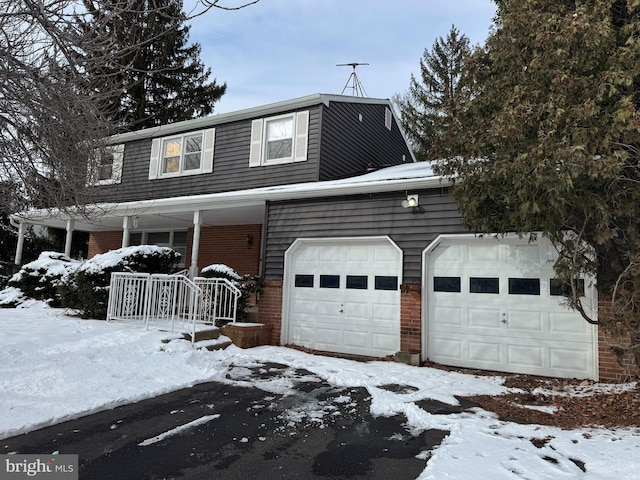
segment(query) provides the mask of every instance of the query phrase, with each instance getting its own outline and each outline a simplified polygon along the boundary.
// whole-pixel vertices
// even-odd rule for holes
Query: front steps
[[[206,326],[196,331],[195,338],[193,343],[196,348],[201,349],[205,349],[211,351],[224,349],[233,343],[228,337],[222,336],[221,338],[220,328],[213,326]],[[192,341],[192,335],[189,333],[183,333],[183,338],[189,341]]]

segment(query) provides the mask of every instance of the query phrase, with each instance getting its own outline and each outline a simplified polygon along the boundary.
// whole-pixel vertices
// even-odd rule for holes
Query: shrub
[[[248,317],[249,309],[252,304],[257,304],[261,293],[263,289],[263,280],[261,277],[252,275],[240,275],[234,271],[231,267],[221,264],[214,264],[206,267],[201,270],[201,276],[205,278],[224,278],[232,282],[241,292],[237,307],[237,321],[246,321]]]
[[[165,273],[170,273],[174,271],[181,255],[170,248],[146,245],[118,249],[98,255],[85,262],[63,281],[60,289],[63,306],[76,309],[83,318],[106,319],[111,272]]]
[[[62,253],[47,251],[41,253],[37,259],[22,266],[19,271],[10,278],[7,284],[13,294],[4,296],[2,302],[3,306],[14,306],[29,298],[44,301],[55,308],[61,305],[61,298],[59,292],[59,287],[79,266],[81,262],[71,259]],[[17,295],[16,289],[22,292],[22,296]]]

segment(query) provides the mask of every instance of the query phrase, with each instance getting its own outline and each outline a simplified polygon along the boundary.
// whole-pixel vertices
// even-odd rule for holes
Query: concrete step
[[[205,349],[209,351],[222,350],[233,344],[231,340],[226,337],[216,339],[212,340],[206,340],[195,342],[194,346],[199,349]]]
[[[202,328],[196,331],[195,336],[194,342],[196,343],[201,341],[212,340],[217,340],[220,336],[220,328],[212,326],[210,327]],[[191,334],[188,333],[184,333],[184,338],[190,341],[192,340]]]

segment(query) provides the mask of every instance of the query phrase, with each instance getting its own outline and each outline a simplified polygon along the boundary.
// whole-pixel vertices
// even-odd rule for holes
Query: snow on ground
[[[552,479],[637,479],[640,461],[640,429],[591,429],[564,430],[536,425],[523,425],[500,421],[492,414],[482,410],[448,415],[432,415],[418,407],[414,402],[427,398],[457,405],[456,395],[497,394],[506,391],[500,377],[481,377],[386,362],[363,363],[342,359],[315,356],[282,347],[261,347],[243,350],[235,347],[216,352],[193,349],[189,342],[176,340],[177,336],[166,332],[148,331],[137,324],[117,323],[73,318],[39,303],[29,303],[18,309],[0,309],[0,438],[5,438],[89,413],[136,401],[205,381],[220,381],[262,388],[267,400],[269,393],[290,394],[294,381],[286,372],[274,377],[258,380],[246,374],[249,369],[274,362],[290,366],[291,370],[303,369],[337,387],[364,387],[371,393],[371,414],[387,416],[403,414],[408,418],[407,426],[414,434],[430,428],[449,430],[450,434],[437,449],[424,455],[426,466],[419,480],[490,478],[494,480],[521,478],[533,480]],[[322,425],[323,417],[336,409],[331,405],[318,405],[314,411],[291,412],[291,421],[303,414]],[[381,387],[389,384],[404,385],[395,393]],[[334,403],[350,403],[349,395],[335,398]],[[166,338],[175,338],[170,343],[162,343]],[[215,422],[215,415],[205,420]]]

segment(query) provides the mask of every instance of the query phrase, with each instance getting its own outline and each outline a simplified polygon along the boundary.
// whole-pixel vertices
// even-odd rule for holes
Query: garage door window
[[[314,276],[312,275],[300,274],[296,274],[295,277],[295,287],[304,288],[313,288],[314,284]]]
[[[375,276],[375,290],[398,290],[398,276]]]
[[[434,292],[448,292],[461,293],[461,277],[434,277],[434,287],[433,285]]]
[[[495,294],[499,294],[499,278],[470,277],[470,293],[478,293]]]
[[[509,294],[518,295],[540,295],[540,280],[535,278],[509,278]]]
[[[347,275],[346,280],[346,289],[355,289],[366,290],[368,287],[368,277],[365,275]]]
[[[571,296],[571,288],[569,284],[565,283],[558,279],[550,279],[550,296]],[[584,294],[584,279],[578,279],[578,295],[582,297]]]
[[[340,275],[320,275],[320,288],[332,288],[336,289],[340,288]]]

